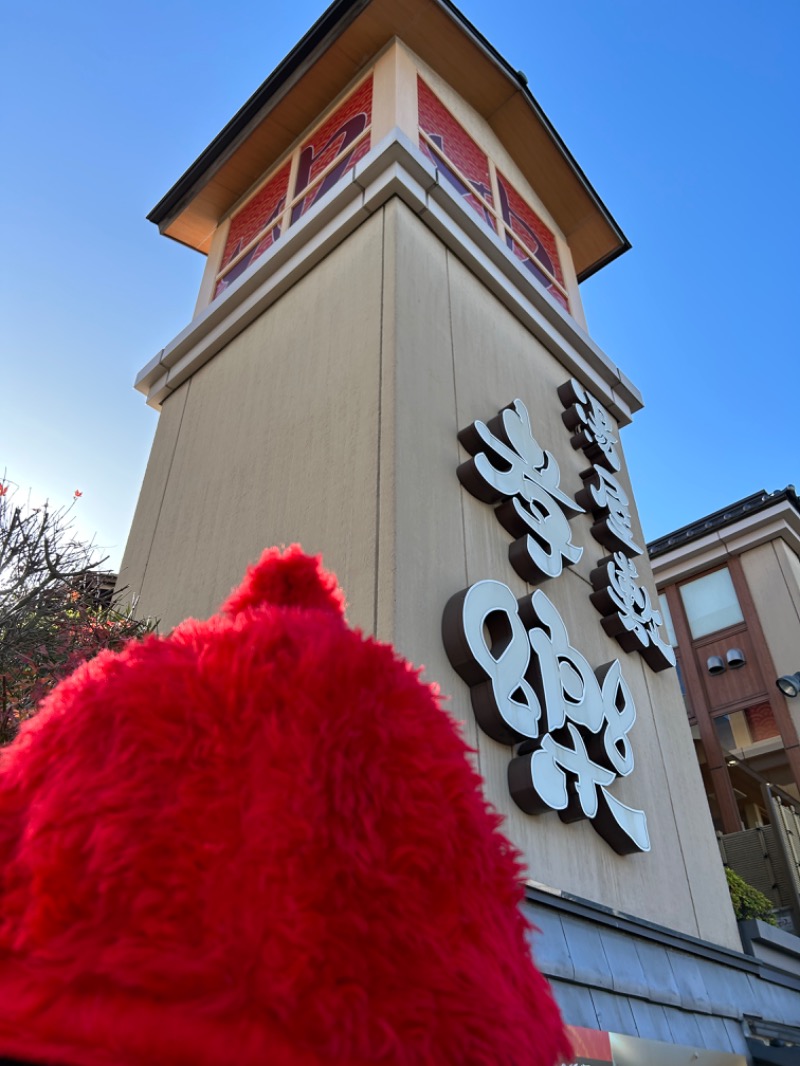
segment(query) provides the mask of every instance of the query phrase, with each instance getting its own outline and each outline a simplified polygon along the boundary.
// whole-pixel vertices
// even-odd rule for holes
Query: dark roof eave
[[[578,283],[582,283],[603,268],[631,249],[632,245],[622,231],[619,231],[621,242],[620,246],[616,249],[598,260],[589,267],[577,274]]]
[[[571,152],[528,87],[526,78],[520,76],[521,72],[513,69],[507,61],[450,0],[437,0],[441,5],[450,11],[454,18],[499,67],[516,83],[536,116],[547,131],[563,157],[621,243],[619,248],[582,273],[578,280],[581,281],[632,247],[630,243]]]
[[[184,202],[209,173],[260,112],[269,100],[292,76],[297,70],[335,30],[340,31],[369,4],[372,0],[335,0],[204,150],[146,217],[162,229],[164,224],[169,222]]]
[[[335,0],[324,13],[166,194],[147,215],[147,219],[164,231],[183,205],[211,175],[228,151],[271,99],[328,38],[340,34],[372,0]],[[520,76],[450,0],[434,0],[450,12],[453,18],[487,55],[516,84],[536,116],[547,131],[564,159],[620,242],[620,247],[582,272],[578,280],[584,280],[630,248],[630,243],[539,104]]]
[[[722,528],[741,518],[758,512],[786,500],[800,513],[800,501],[792,484],[784,489],[771,492],[762,490],[698,520],[651,541],[647,545],[648,555],[653,559],[683,545]]]

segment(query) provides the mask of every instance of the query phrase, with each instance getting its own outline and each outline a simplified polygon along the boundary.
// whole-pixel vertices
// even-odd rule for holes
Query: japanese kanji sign
[[[561,490],[559,466],[552,454],[540,447],[533,435],[527,408],[521,400],[516,399],[487,424],[477,420],[458,434],[459,441],[474,458],[459,466],[457,473],[462,484],[477,498],[489,504],[498,504],[495,513],[501,524],[515,539],[509,550],[509,559],[516,572],[525,580],[532,583],[560,575],[563,567],[578,562],[584,550],[573,543],[568,519],[570,514],[581,513],[583,509]]]
[[[567,823],[587,817],[600,835],[620,854],[651,849],[645,813],[622,803],[609,791],[616,778],[630,775],[635,765],[628,734],[636,718],[634,700],[616,659],[595,671],[571,642],[566,628],[556,608],[541,589],[517,602],[511,590],[501,582],[485,579],[453,597],[444,609],[443,640],[452,665],[469,686],[476,719],[486,733],[502,743],[520,744],[509,766],[509,790],[514,801],[527,813],[536,814],[552,809]]]
[[[573,378],[559,387],[558,394],[565,409],[561,418],[571,434],[572,447],[581,450],[594,465],[581,473],[583,487],[575,497],[595,518],[591,531],[594,538],[611,552],[611,556],[601,560],[591,575],[593,590],[590,600],[603,616],[602,627],[626,652],[639,651],[652,670],[659,671],[674,666],[676,661],[672,647],[662,639],[659,627],[663,624],[661,614],[652,604],[648,591],[637,583],[638,572],[632,558],[642,554],[642,548],[635,542],[628,496],[616,475],[621,470],[621,460],[616,448],[617,440],[610,417],[604,407]]]
[[[594,591],[589,598],[603,616],[602,627],[628,652],[639,651],[652,670],[659,671],[675,665],[676,659],[673,648],[663,640],[659,628],[662,624],[661,612],[652,605],[648,591],[637,583],[638,573],[634,562],[621,552],[617,552],[609,559],[604,559],[591,575]]]
[[[508,770],[509,792],[519,807],[532,815],[555,809],[564,823],[586,818],[618,854],[651,850],[645,812],[622,803],[611,789],[615,781],[632,773],[635,759],[628,735],[637,717],[632,694],[617,659],[594,668],[574,645],[555,605],[540,588],[518,600],[508,586],[497,580],[481,580],[451,598],[443,614],[443,639],[450,662],[469,686],[477,723],[492,739],[515,748]],[[582,484],[572,500],[563,490],[558,462],[536,439],[527,407],[517,398],[486,423],[477,419],[457,435],[471,458],[457,468],[459,480],[474,497],[493,506],[499,523],[513,538],[508,557],[518,575],[533,585],[555,578],[581,559],[584,548],[574,542],[569,519],[587,511],[593,516],[592,536],[610,552],[591,572],[591,601],[602,616],[601,627],[627,651],[638,650],[653,671],[675,665],[675,654],[658,631],[663,619],[640,584],[633,558],[643,552],[635,538],[628,495],[618,476],[622,467],[615,427],[606,409],[574,378],[557,389],[573,448],[582,452],[592,464],[580,474]]]

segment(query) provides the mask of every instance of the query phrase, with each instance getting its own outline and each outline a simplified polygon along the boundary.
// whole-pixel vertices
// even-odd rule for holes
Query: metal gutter
[[[633,247],[628,239],[616,225],[612,217],[609,214],[608,218],[620,235],[621,245],[619,248],[598,260],[590,267],[577,274],[577,279],[580,284],[589,278]],[[598,204],[602,207],[604,206],[598,196]]]

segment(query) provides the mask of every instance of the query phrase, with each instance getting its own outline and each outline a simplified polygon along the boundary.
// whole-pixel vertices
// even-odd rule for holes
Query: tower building
[[[527,83],[447,0],[336,0],[149,215],[162,233],[203,253],[208,259],[193,320],[142,369],[135,385],[161,413],[119,580],[138,596],[139,610],[170,626],[188,615],[209,616],[265,545],[296,542],[322,555],[349,594],[348,619],[394,645],[439,684],[473,748],[486,791],[528,868],[527,909],[539,929],[532,946],[586,1057],[599,1061],[734,1065],[775,1039],[800,1037],[800,957],[766,961],[743,951],[698,769],[619,437],[643,402],[634,384],[592,340],[582,310],[579,283],[629,249],[628,240],[527,87]]]

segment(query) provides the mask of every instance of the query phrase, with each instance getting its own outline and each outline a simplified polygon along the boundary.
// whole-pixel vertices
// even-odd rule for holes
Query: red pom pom
[[[461,736],[432,691],[392,649],[348,628],[341,619],[342,595],[318,561],[293,548],[265,553],[218,617],[185,623],[166,638],[152,637],[87,663],[52,692],[41,712],[0,755],[0,1060],[97,1066],[544,1066],[570,1059],[559,1013],[543,977],[530,960],[517,854],[499,832],[500,817],[489,809]]]
[[[242,584],[232,592],[221,608],[227,615],[235,615],[246,609],[270,605],[274,606],[326,610],[343,616],[346,604],[344,595],[338,584],[335,576],[323,568],[321,556],[307,556],[297,543],[285,549],[275,548],[266,549],[257,564],[248,568]]]

